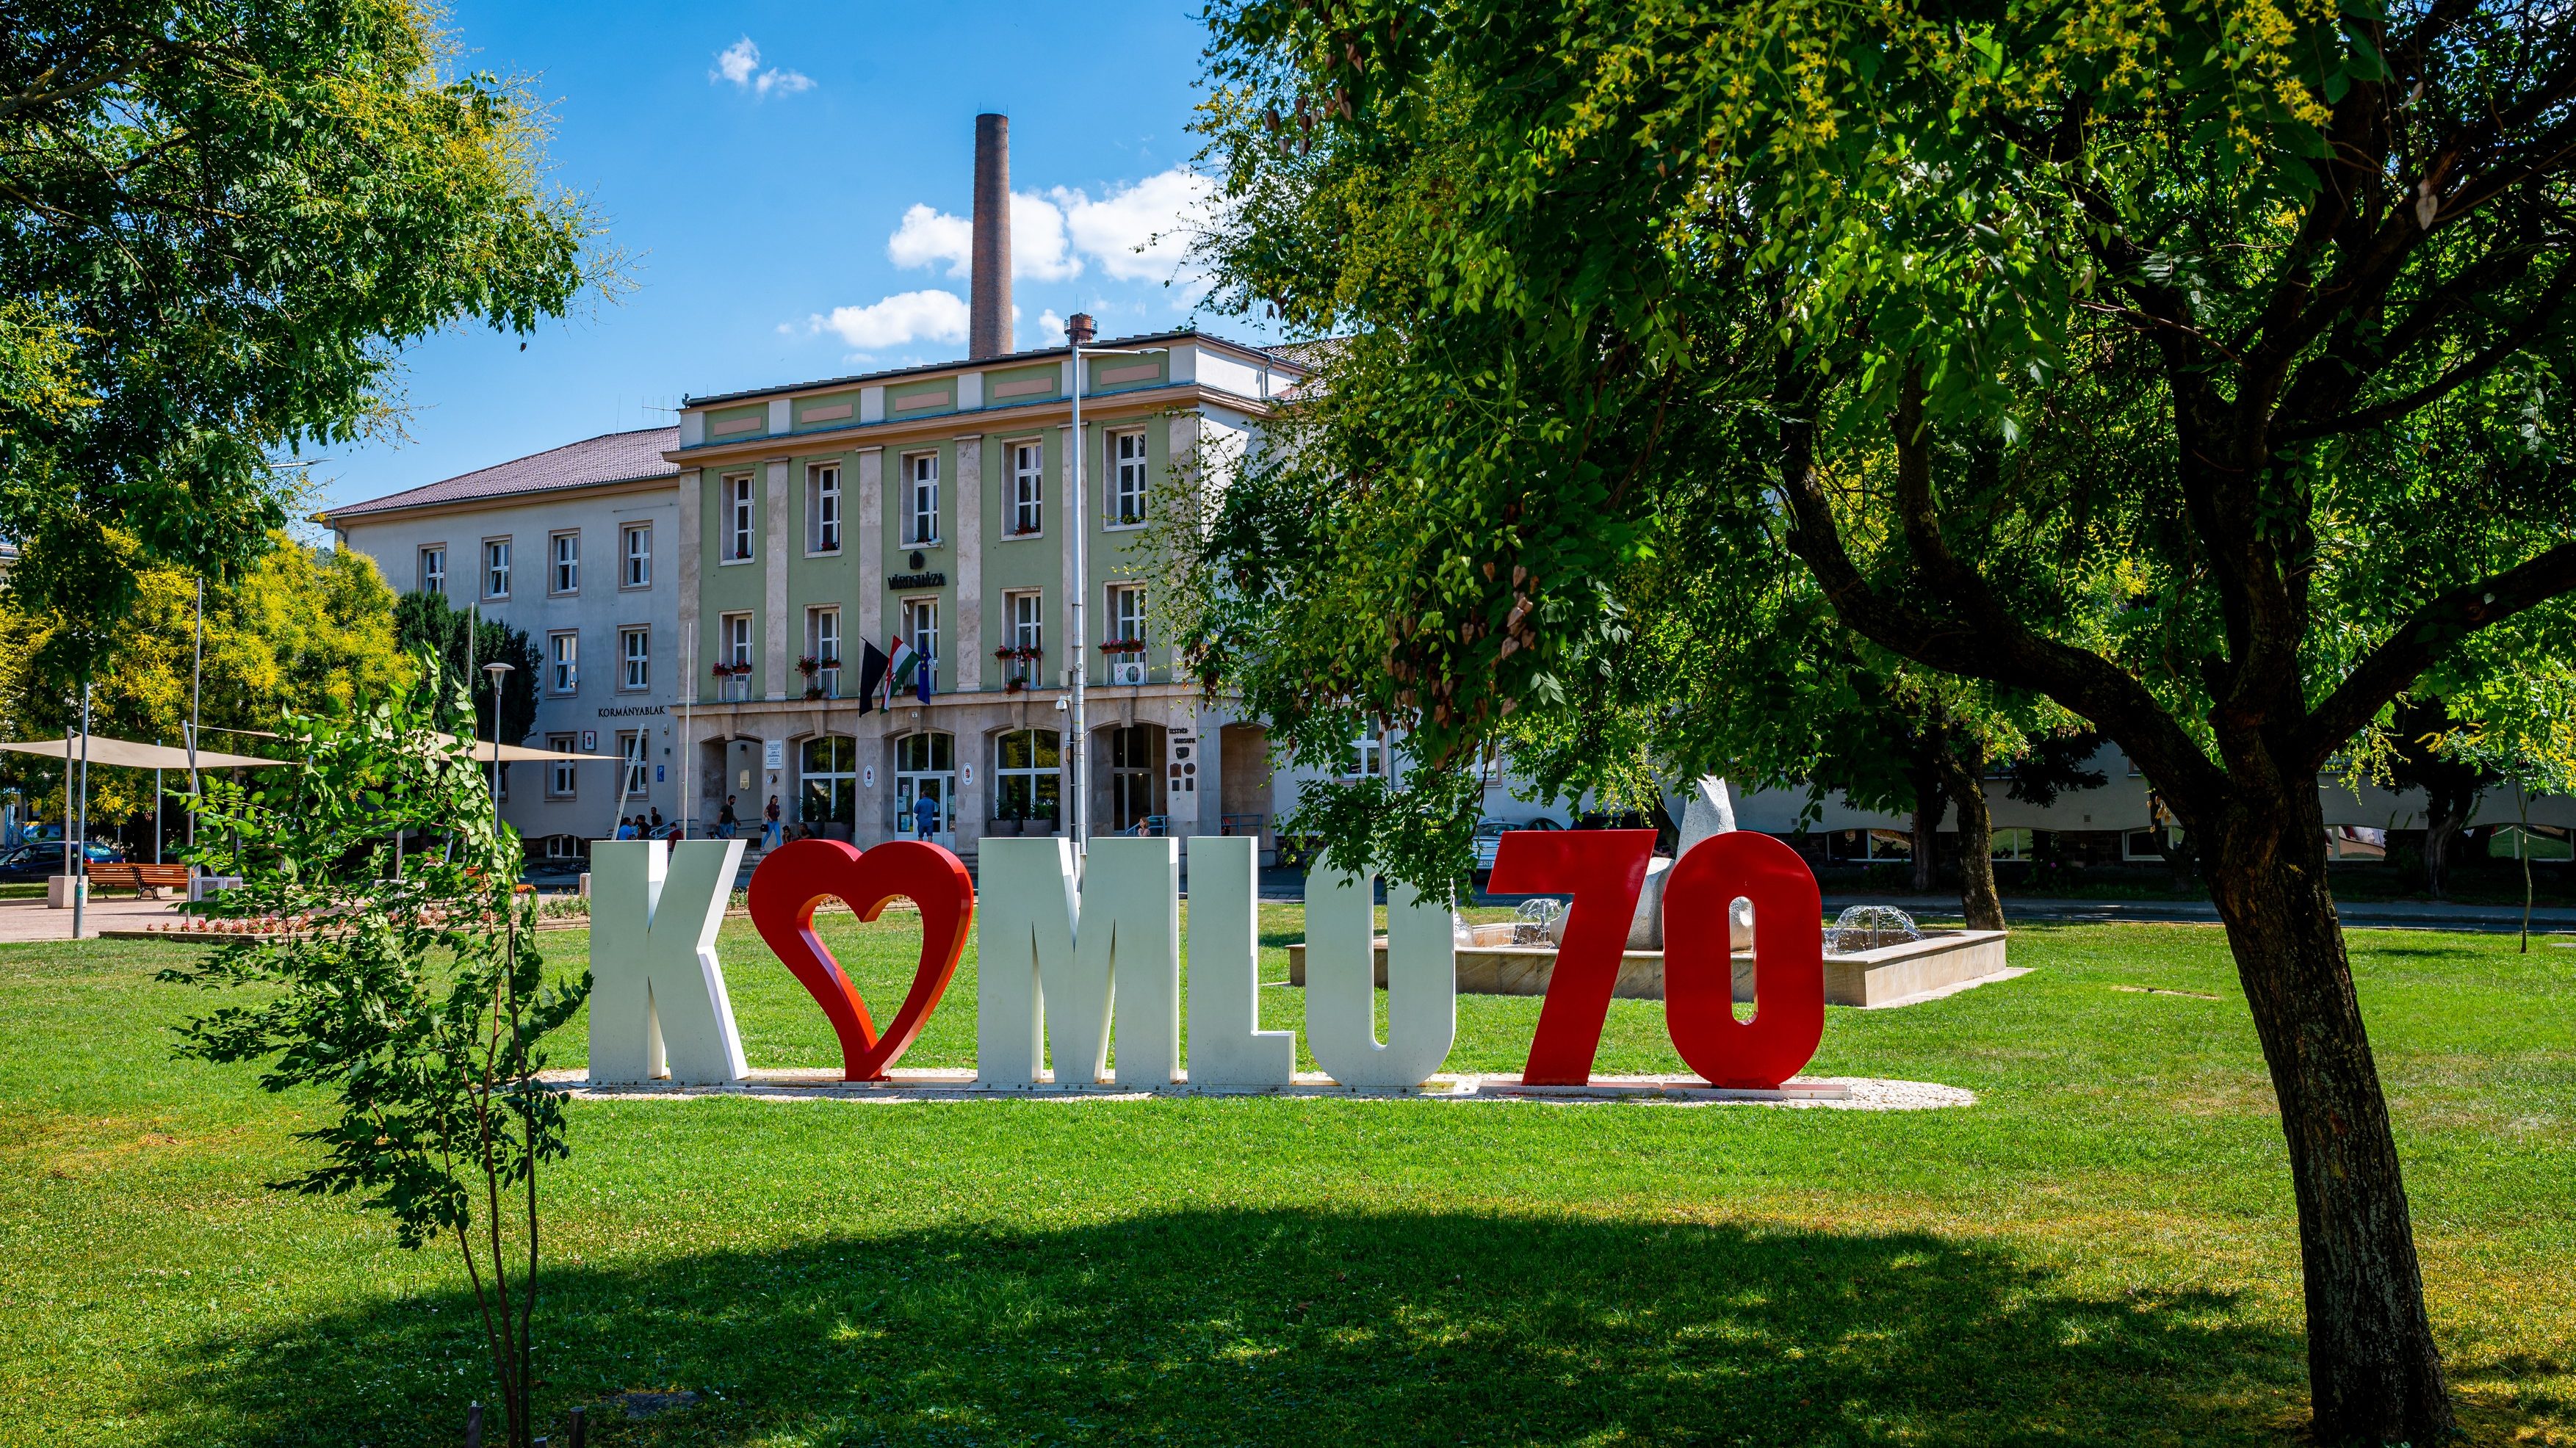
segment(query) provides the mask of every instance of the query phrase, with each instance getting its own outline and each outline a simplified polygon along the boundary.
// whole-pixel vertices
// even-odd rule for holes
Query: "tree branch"
[[[2554,547],[2514,568],[2445,593],[2420,608],[2372,651],[2309,716],[2298,735],[2298,755],[2311,772],[2323,764],[2434,661],[2471,633],[2576,590],[2576,542]]]
[[[2041,691],[2090,721],[2113,738],[2195,816],[2206,817],[2224,789],[2225,779],[2139,681],[2099,655],[2040,637],[1992,605],[1981,579],[1951,559],[1973,589],[1965,598],[1988,602],[1973,624],[1933,616],[1874,588],[1851,561],[1813,464],[1814,422],[1794,417],[1782,422],[1780,491],[1792,520],[1786,544],[1808,565],[1840,619],[1861,636],[1936,670]],[[1927,592],[1963,597],[1927,577]]]

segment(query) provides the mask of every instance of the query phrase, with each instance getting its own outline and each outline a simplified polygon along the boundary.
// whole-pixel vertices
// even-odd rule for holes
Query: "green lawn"
[[[552,1176],[544,1399],[556,1409],[628,1387],[700,1389],[702,1406],[594,1434],[600,1444],[1296,1443],[2194,1444],[2285,1441],[2301,1422],[2305,1395],[2291,1202],[2268,1091],[2220,935],[2204,927],[2025,928],[2012,948],[2033,975],[1899,1012],[1832,1011],[1814,1072],[1932,1079],[1979,1091],[1978,1107],[1926,1113],[1245,1098],[903,1105],[745,1099],[576,1105],[574,1162]],[[488,1394],[479,1336],[448,1256],[402,1253],[369,1213],[262,1189],[296,1164],[301,1102],[257,1093],[250,1071],[172,1062],[168,1027],[200,1000],[149,978],[179,945],[0,947],[0,1363],[0,1442],[11,1444],[453,1444],[467,1399]],[[2361,987],[2395,1105],[2437,1322],[2478,1443],[2576,1442],[2576,953],[2482,936],[2357,933]],[[755,1065],[834,1064],[829,1028],[740,921],[723,936],[734,1003]],[[1536,1000],[1463,998],[1453,1069],[1516,1069],[1537,1014]],[[890,1006],[910,968],[909,924],[854,925],[830,931],[873,1000]],[[1678,1071],[1653,1003],[1614,1003],[1602,1067]],[[971,1062],[972,956],[907,1065]],[[1267,1025],[1294,1023],[1299,992],[1265,991]],[[1299,933],[1291,908],[1266,917],[1273,946]],[[568,967],[587,937],[541,937]],[[578,1022],[556,1060],[581,1058]]]

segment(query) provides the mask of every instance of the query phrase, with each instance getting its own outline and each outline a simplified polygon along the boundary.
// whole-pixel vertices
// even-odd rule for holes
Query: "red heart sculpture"
[[[955,973],[974,911],[973,884],[964,864],[948,850],[926,842],[894,841],[863,852],[843,842],[809,838],[791,842],[765,856],[748,886],[749,913],[765,941],[820,1004],[842,1044],[846,1081],[879,1081],[916,1038]],[[901,895],[915,901],[923,921],[922,951],[911,989],[884,1034],[878,1034],[863,998],[813,931],[813,913],[824,900],[835,896],[851,906],[864,921],[876,920],[887,902]]]

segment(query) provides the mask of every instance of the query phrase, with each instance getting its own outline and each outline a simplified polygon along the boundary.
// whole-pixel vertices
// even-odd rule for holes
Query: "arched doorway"
[[[799,750],[799,821],[810,830],[831,839],[850,840],[855,823],[857,788],[857,742],[849,736],[821,735],[804,741]]]
[[[953,735],[942,732],[920,732],[895,739],[895,815],[891,822],[896,837],[917,838],[917,801],[929,800],[937,810],[933,841],[952,848],[955,842],[956,765]]]
[[[1163,770],[1165,730],[1154,724],[1131,724],[1100,730],[1100,757],[1104,793],[1101,825],[1110,833],[1126,833],[1150,821],[1159,821],[1165,814]]]

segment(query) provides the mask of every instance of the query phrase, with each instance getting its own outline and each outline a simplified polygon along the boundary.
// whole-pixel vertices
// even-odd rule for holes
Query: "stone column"
[[[790,669],[789,635],[787,615],[791,507],[788,476],[791,465],[783,459],[767,463],[767,511],[762,568],[765,590],[764,667],[765,697],[771,700],[785,700]]]
[[[1059,428],[1059,469],[1057,495],[1065,524],[1060,541],[1060,586],[1058,594],[1058,625],[1047,645],[1056,662],[1060,687],[1069,687],[1071,666],[1070,608],[1076,600],[1074,568],[1074,540],[1083,520],[1075,515],[1072,500],[1071,475],[1073,436],[1070,426]],[[1096,641],[1097,619],[1087,619],[1086,631]],[[1093,480],[1086,471],[1086,491]],[[1070,819],[1070,801],[1065,805]]]
[[[704,665],[699,634],[699,553],[703,503],[702,474],[694,469],[679,473],[671,582],[676,591],[676,635],[667,667],[675,671],[674,712],[691,726],[688,732],[703,738],[703,726],[694,718],[698,668]],[[703,832],[703,817],[698,811],[699,748],[693,739],[683,739],[678,754],[676,797],[695,831]],[[655,588],[662,586],[657,573]]]
[[[981,686],[983,636],[981,567],[985,492],[981,435],[957,438],[955,450],[958,487],[954,502],[956,531],[954,592],[956,656],[948,687],[957,692],[977,691]]]
[[[882,628],[883,568],[883,526],[882,447],[867,447],[855,454],[857,473],[857,623],[859,639],[882,649],[885,636]],[[864,657],[864,649],[846,653],[854,671]]]

